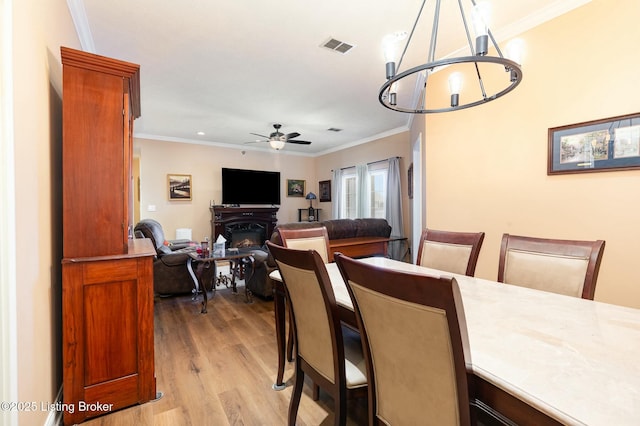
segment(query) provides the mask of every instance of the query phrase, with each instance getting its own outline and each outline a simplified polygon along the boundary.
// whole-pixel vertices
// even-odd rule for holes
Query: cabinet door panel
[[[136,314],[137,300],[137,283],[134,279],[128,281],[115,281],[102,284],[86,285],[84,289],[84,321],[86,345],[85,356],[85,387],[117,378],[137,373],[137,327],[138,323]]]
[[[66,67],[64,75],[63,132],[64,136],[63,151],[63,218],[64,258],[125,253],[125,241],[123,237],[123,214],[125,210],[123,173],[124,145],[122,138],[124,129],[122,82],[122,77],[94,72],[73,67]]]

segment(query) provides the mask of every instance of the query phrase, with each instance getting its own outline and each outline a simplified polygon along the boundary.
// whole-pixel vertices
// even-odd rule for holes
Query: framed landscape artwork
[[[319,181],[319,201],[322,202],[330,202],[331,200],[331,180],[327,180],[323,181]]]
[[[167,174],[168,190],[168,194],[169,200],[192,200],[192,179],[191,175],[179,174]]]
[[[305,180],[287,179],[287,196],[292,197],[305,197]]]
[[[640,113],[632,114],[553,128],[548,130],[548,175],[630,169],[640,168]]]

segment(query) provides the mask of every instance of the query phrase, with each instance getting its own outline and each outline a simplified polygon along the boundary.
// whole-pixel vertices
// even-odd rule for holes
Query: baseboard
[[[44,426],[58,426],[63,424],[63,411],[51,410],[45,421]],[[58,406],[62,404],[62,386],[61,386],[56,396],[54,403]]]

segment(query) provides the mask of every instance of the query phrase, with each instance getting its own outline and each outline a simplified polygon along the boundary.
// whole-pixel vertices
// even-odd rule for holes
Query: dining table
[[[519,425],[561,424],[566,425],[638,425],[640,421],[640,310],[632,308],[557,294],[428,268],[383,257],[371,257],[358,260],[378,267],[418,274],[455,277],[460,289],[469,340],[471,369],[477,399]],[[278,375],[274,388],[283,385],[285,326],[285,292],[279,271],[275,270],[269,275],[276,283],[275,302],[279,363]],[[336,263],[326,265],[342,321],[355,325],[354,307]]]

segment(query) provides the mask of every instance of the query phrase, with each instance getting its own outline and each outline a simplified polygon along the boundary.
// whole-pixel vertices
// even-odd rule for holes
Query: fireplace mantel
[[[248,226],[254,224],[264,228],[265,232],[264,238],[269,239],[277,223],[277,217],[278,207],[232,207],[214,206],[210,207],[211,215],[211,242],[215,241],[219,235],[223,235],[227,240],[227,247],[229,247],[231,240],[227,234],[227,230],[231,227]],[[264,244],[265,240],[261,240],[260,245]]]

